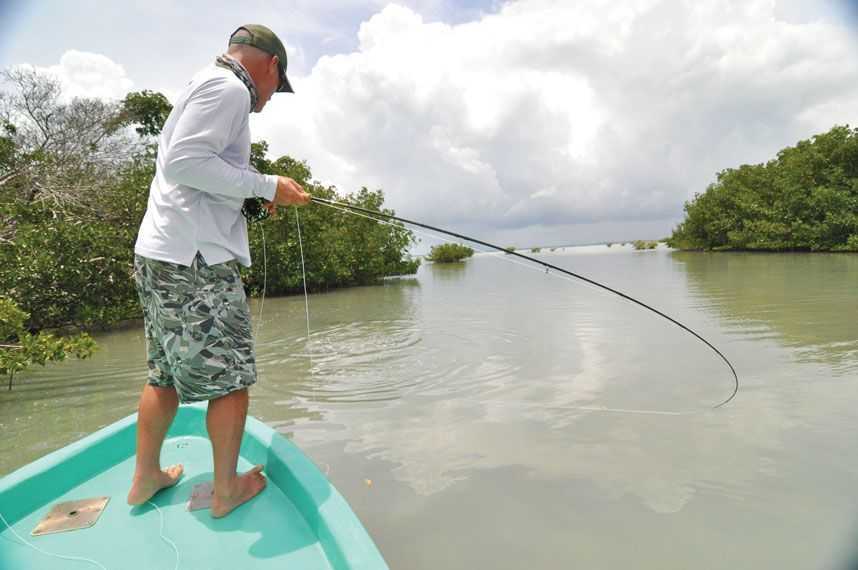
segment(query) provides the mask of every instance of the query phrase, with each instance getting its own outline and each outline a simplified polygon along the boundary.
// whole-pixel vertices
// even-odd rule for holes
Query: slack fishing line
[[[12,534],[22,544],[30,548],[43,555],[48,557],[77,562],[83,562],[97,567],[101,570],[108,570],[108,568],[96,560],[83,557],[57,554],[43,549],[22,537],[0,512],[0,520]],[[164,525],[165,517],[163,511],[151,500],[146,502],[156,509],[159,514],[160,524],[159,529],[159,533],[162,540],[170,545],[175,553],[175,563],[174,570],[178,570],[180,562],[180,554],[176,545],[164,532]]]
[[[733,377],[734,385],[731,394],[724,400],[711,407],[715,409],[725,406],[738,394],[739,384],[738,374],[730,361],[720,350],[698,333],[679,321],[659,310],[629,295],[601,283],[595,280],[549,263],[515,251],[509,251],[497,245],[475,238],[412,220],[364,208],[346,203],[333,201],[313,196],[310,201],[339,210],[344,210],[361,215],[382,223],[391,220],[419,227],[481,245],[497,251],[517,257],[544,267],[547,273],[552,270],[605,290],[650,311],[674,324],[695,337],[716,353],[729,369]]]
[[[295,219],[298,233],[303,283],[303,290],[305,303],[306,323],[306,329],[307,333],[306,342],[309,347],[311,333],[310,328],[310,322],[309,305],[302,236],[300,220],[300,216],[297,208],[295,208]],[[267,289],[267,247],[264,228],[263,224],[258,224],[261,233],[263,257],[263,282],[261,299],[257,317],[258,327],[256,333],[257,337],[261,339],[263,326],[264,303]],[[314,383],[311,387],[313,395],[313,399],[316,400],[316,388]],[[308,356],[312,369],[313,363],[312,354],[308,352]],[[251,221],[260,221],[265,218],[261,216]]]

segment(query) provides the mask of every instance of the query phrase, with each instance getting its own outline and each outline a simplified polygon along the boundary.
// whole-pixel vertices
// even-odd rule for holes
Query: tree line
[[[674,230],[667,244],[674,248],[695,250],[836,251],[858,251],[858,130],[845,126],[836,126],[830,130],[780,151],[775,158],[764,164],[746,165],[722,171],[704,193],[695,195],[693,199],[685,204],[685,218]]]

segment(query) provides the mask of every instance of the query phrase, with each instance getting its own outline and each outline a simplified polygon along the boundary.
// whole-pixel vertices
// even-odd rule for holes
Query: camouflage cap
[[[279,92],[284,92],[295,93],[286,75],[287,65],[287,56],[285,47],[273,31],[263,25],[253,24],[241,26],[234,31],[230,38],[229,44],[241,44],[253,46],[265,52],[278,57],[280,70],[280,84],[277,90]],[[242,30],[246,31],[248,35],[235,35]]]

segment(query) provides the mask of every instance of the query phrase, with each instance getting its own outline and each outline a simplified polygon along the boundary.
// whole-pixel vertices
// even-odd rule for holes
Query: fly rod
[[[697,338],[717,354],[729,368],[733,376],[734,386],[731,394],[724,400],[712,407],[719,408],[730,402],[738,394],[739,384],[738,375],[733,365],[721,351],[699,334],[687,326],[659,310],[622,292],[587,277],[535,258],[515,251],[509,250],[482,240],[419,222],[346,203],[333,201],[313,196],[310,201],[320,204],[362,213],[367,215],[412,225],[481,245],[508,254],[513,255],[546,268],[546,271],[553,270],[580,280],[600,288],[638,305],[664,318]]]

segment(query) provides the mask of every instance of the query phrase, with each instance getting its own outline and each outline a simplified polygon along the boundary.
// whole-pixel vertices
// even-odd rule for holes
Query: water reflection
[[[525,465],[535,479],[550,480],[567,478],[592,480],[606,492],[637,495],[652,511],[666,513],[680,511],[693,495],[699,473],[719,474],[731,469],[722,454],[724,447],[711,445],[719,437],[699,434],[707,424],[706,414],[689,417],[672,415],[671,409],[706,409],[701,402],[714,401],[724,387],[709,380],[724,375],[719,363],[692,339],[625,303],[486,256],[469,261],[470,272],[436,266],[422,284],[419,311],[396,323],[421,339],[403,347],[405,366],[395,372],[408,378],[397,384],[398,395],[382,412],[369,415],[349,408],[327,407],[325,421],[338,427],[335,433],[314,429],[296,434],[307,446],[321,445],[333,439],[344,439],[348,453],[386,460],[395,479],[406,484],[420,497],[443,493],[477,473],[512,465]],[[775,406],[768,419],[760,414],[755,432],[766,435],[760,445],[780,446],[776,433],[786,424]],[[385,375],[389,364],[385,359],[372,368],[344,369],[341,384],[362,386],[361,373]],[[657,257],[635,257],[644,274],[665,261]],[[748,435],[739,430],[734,438],[744,440],[749,461],[755,461],[760,448],[747,445]],[[581,408],[588,406],[610,406],[611,415]],[[676,449],[701,449],[679,461]],[[627,260],[617,257],[611,266],[615,274]],[[679,346],[683,352],[670,358],[658,358]],[[588,255],[589,263],[600,264],[598,257]],[[744,477],[725,485],[744,485]],[[571,258],[557,263],[585,263]],[[681,273],[668,279],[685,280]]]
[[[92,358],[81,361],[71,361],[32,369],[17,377],[12,392],[0,392],[0,431],[3,435],[0,445],[0,474],[7,472],[88,434],[134,411],[146,377],[145,350],[142,327],[94,335],[99,348]]]
[[[738,398],[724,409],[710,410],[732,387],[722,362],[690,335],[631,304],[601,292],[504,262],[504,256],[476,256],[463,265],[423,265],[417,278],[311,296],[309,334],[303,297],[267,299],[259,319],[260,302],[253,302],[260,378],[252,393],[251,413],[289,436],[324,470],[354,507],[395,568],[519,568],[528,563],[537,567],[638,568],[699,567],[700,552],[720,552],[716,567],[810,567],[832,548],[853,518],[855,462],[847,460],[856,442],[858,384],[831,373],[854,369],[856,257],[706,255],[588,249],[581,253],[551,254],[551,262],[595,278],[649,302],[701,332],[735,361],[744,382]],[[36,370],[0,401],[0,469],[17,466],[132,411],[145,373],[142,330],[107,334],[95,359]]]
[[[291,298],[271,299],[266,302],[268,308],[257,326],[257,357],[261,380],[257,388],[260,404],[258,412],[264,417],[280,415],[270,405],[306,408],[307,419],[321,419],[321,409],[332,403],[363,402],[381,402],[396,399],[420,379],[409,371],[408,352],[422,341],[420,331],[415,325],[416,304],[421,294],[419,284],[414,280],[389,280],[382,286],[353,289],[311,297],[309,307],[309,338],[307,334],[307,312],[303,299]]]
[[[459,282],[463,280],[467,275],[469,264],[464,261],[456,263],[429,263],[425,265],[425,276],[437,281]]]
[[[855,370],[858,355],[858,254],[818,254],[674,253],[671,258],[684,269],[689,279],[689,289],[702,307],[715,310],[745,335],[775,339],[794,350],[795,357],[800,361],[817,361],[832,365],[836,373],[843,374]]]

